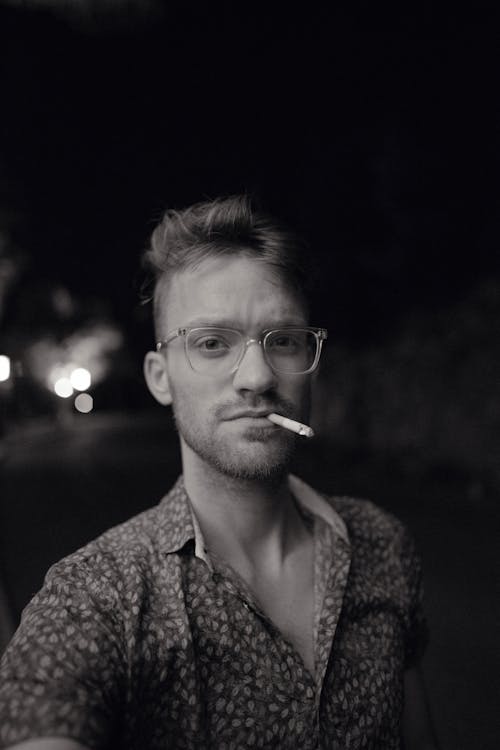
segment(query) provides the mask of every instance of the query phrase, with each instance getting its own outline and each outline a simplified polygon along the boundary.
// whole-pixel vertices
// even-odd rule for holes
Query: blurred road
[[[500,734],[498,723],[498,677],[500,670],[498,640],[498,619],[495,615],[494,597],[496,561],[498,556],[498,496],[475,479],[465,478],[443,471],[433,474],[404,470],[397,465],[341,455],[322,439],[303,444],[296,472],[319,489],[331,493],[369,497],[407,522],[423,555],[426,586],[426,606],[432,638],[424,664],[435,721],[443,747],[455,750],[497,750]],[[172,484],[181,469],[176,435],[168,413],[153,414],[77,415],[60,424],[42,422],[11,434],[4,440],[0,503],[0,577],[15,623],[28,600],[40,586],[48,566],[111,526],[156,503]]]

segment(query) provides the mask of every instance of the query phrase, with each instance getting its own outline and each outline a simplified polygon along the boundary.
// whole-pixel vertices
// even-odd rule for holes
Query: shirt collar
[[[326,498],[312,488],[305,482],[301,479],[293,475],[289,475],[289,486],[292,493],[298,504],[314,515],[321,517],[328,525],[332,527],[333,531],[346,542],[349,542],[347,528],[343,520]]]
[[[202,532],[186,491],[182,474],[172,489],[161,501],[159,505],[159,514],[158,535],[160,547],[165,553],[177,552],[185,546],[187,542],[193,540],[195,555],[212,567],[206,550]],[[302,480],[291,474],[288,481],[290,489],[295,499],[306,511],[322,518],[344,542],[348,542],[348,534],[344,521],[325,498]]]
[[[182,549],[188,541],[195,539],[195,531],[191,507],[184,483],[182,474],[170,491],[160,502],[158,508],[158,540],[161,551],[168,553],[176,552]]]

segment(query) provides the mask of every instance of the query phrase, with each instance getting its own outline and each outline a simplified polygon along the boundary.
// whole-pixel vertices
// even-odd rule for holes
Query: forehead
[[[159,323],[162,333],[183,326],[207,324],[229,326],[245,329],[261,329],[269,326],[291,324],[304,324],[308,321],[304,299],[283,277],[278,270],[262,261],[240,255],[232,258],[224,257],[207,259],[194,269],[185,269],[174,274],[163,291],[159,309]]]

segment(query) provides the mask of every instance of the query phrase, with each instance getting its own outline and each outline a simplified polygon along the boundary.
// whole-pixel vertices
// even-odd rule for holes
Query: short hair
[[[153,300],[153,312],[155,329],[158,334],[163,292],[174,274],[187,269],[193,270],[206,259],[219,257],[241,255],[258,260],[272,267],[307,303],[310,284],[310,278],[305,261],[307,254],[307,246],[303,239],[283,222],[274,218],[255,206],[255,202],[250,196],[243,194],[201,202],[181,210],[168,209],[152,233],[149,246],[143,255],[143,266],[147,275],[146,284],[150,291],[145,301]]]

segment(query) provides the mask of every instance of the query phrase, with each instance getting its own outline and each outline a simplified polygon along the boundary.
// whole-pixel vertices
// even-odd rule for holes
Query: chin
[[[266,462],[249,464],[241,462],[236,462],[218,461],[212,465],[221,473],[230,478],[250,481],[263,480],[268,481],[279,480],[288,473],[289,463],[276,463]]]
[[[241,445],[237,447],[233,445],[228,451],[218,452],[216,456],[211,457],[210,463],[222,473],[235,479],[256,480],[269,480],[283,477],[288,472],[294,452],[292,443],[272,446],[269,441],[263,442],[254,440],[246,441]]]
[[[195,440],[189,441],[184,437],[185,441],[189,446],[205,463],[224,475],[233,479],[275,481],[287,474],[289,469],[294,452],[294,441],[280,441],[244,440],[234,441],[228,444],[215,441],[209,444],[205,441]]]

